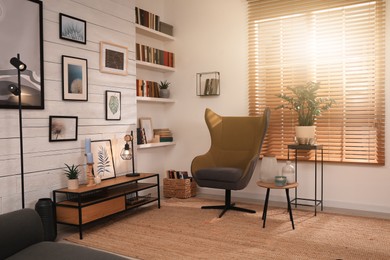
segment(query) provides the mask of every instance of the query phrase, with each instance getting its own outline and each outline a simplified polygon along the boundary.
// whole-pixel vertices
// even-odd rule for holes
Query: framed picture
[[[128,75],[127,68],[128,54],[128,50],[126,47],[110,43],[104,42],[100,42],[100,71],[104,73],[108,73],[122,75]]]
[[[8,90],[9,85],[18,85],[18,71],[9,61],[19,53],[20,59],[26,66],[26,70],[21,71],[21,101],[23,109],[44,109],[44,92],[43,47],[42,2],[35,0],[13,0],[11,1],[0,1],[0,55],[1,59],[0,66],[0,108],[8,108],[17,109],[19,104],[18,100],[18,96],[11,94]]]
[[[112,152],[111,140],[96,140],[91,142],[91,151],[93,155],[93,172],[95,176],[99,175],[102,180],[116,177],[115,169],[114,164]]]
[[[120,120],[121,118],[121,92],[113,91],[106,91],[106,120]]]
[[[72,116],[49,116],[49,142],[70,141],[75,141],[77,140],[78,132],[78,117]]]
[[[140,128],[143,129],[145,134],[146,140],[148,143],[152,141],[154,136],[152,125],[152,123],[151,118],[139,118]]]
[[[85,59],[62,55],[62,80],[63,96],[63,100],[88,101],[88,73],[87,60]]]
[[[77,18],[61,13],[59,15],[59,26],[60,24],[59,37],[62,39],[71,41],[79,43],[86,44],[86,21]]]

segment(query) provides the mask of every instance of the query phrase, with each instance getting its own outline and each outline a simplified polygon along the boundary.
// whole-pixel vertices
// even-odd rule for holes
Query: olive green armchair
[[[222,217],[227,210],[236,210],[251,213],[255,213],[255,211],[239,207],[235,207],[235,203],[231,203],[231,190],[243,190],[250,181],[258,161],[263,142],[269,123],[270,112],[269,108],[264,109],[263,116],[221,116],[207,108],[205,112],[205,120],[211,136],[211,147],[207,153],[195,157],[192,162],[191,167],[192,176],[200,187],[216,188],[225,190],[225,204],[216,206],[202,206],[202,209],[223,209],[219,216]]]

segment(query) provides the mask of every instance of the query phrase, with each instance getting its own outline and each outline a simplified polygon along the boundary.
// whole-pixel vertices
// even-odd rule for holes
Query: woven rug
[[[153,205],[118,215],[106,221],[101,221],[84,229],[84,239],[80,240],[77,232],[65,239],[71,242],[112,252],[139,259],[272,259],[390,259],[390,221],[388,220],[340,215],[320,212],[315,217],[313,211],[302,211],[294,209],[295,230],[292,229],[286,209],[271,207],[268,211],[266,227],[262,228],[261,216],[262,212],[262,205],[241,204],[237,205],[255,209],[258,213],[250,214],[241,212],[229,211],[221,218],[217,218],[220,210],[201,210],[200,205],[215,205],[214,201],[195,198],[181,200],[176,198],[163,201],[160,209]]]

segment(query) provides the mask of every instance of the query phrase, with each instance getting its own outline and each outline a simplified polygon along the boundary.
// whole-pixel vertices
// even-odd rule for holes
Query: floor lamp
[[[133,140],[134,140],[133,136],[133,132],[132,130],[130,135],[125,135],[124,139],[126,143],[123,149],[122,150],[120,155],[123,160],[132,160],[132,173],[129,173],[125,175],[128,177],[135,177],[140,175],[139,173],[135,173],[134,153],[134,144]],[[129,142],[131,142],[131,150],[130,152],[130,147]]]
[[[21,186],[22,204],[22,208],[25,208],[24,189],[24,172],[23,151],[23,145],[22,124],[22,112],[21,91],[21,75],[20,77],[21,71],[27,70],[26,69],[26,65],[20,60],[20,56],[18,52],[17,57],[13,57],[10,59],[10,63],[17,69],[18,75],[18,82],[17,86],[13,84],[9,85],[9,91],[16,96],[18,96],[18,100],[19,120],[20,144],[20,152],[21,174]]]

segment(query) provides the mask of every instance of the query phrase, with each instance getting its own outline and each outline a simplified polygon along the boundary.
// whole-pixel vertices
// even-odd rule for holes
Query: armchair
[[[225,204],[216,206],[202,206],[202,209],[223,209],[219,216],[221,217],[229,210],[234,210],[255,213],[253,210],[237,207],[231,201],[231,191],[244,189],[250,181],[258,161],[263,142],[269,123],[270,112],[269,108],[264,109],[263,116],[247,116],[237,117],[221,116],[207,108],[205,112],[205,120],[211,136],[211,146],[208,152],[202,155],[197,156],[192,160],[191,169],[192,175],[200,187],[207,187],[225,190]]]

